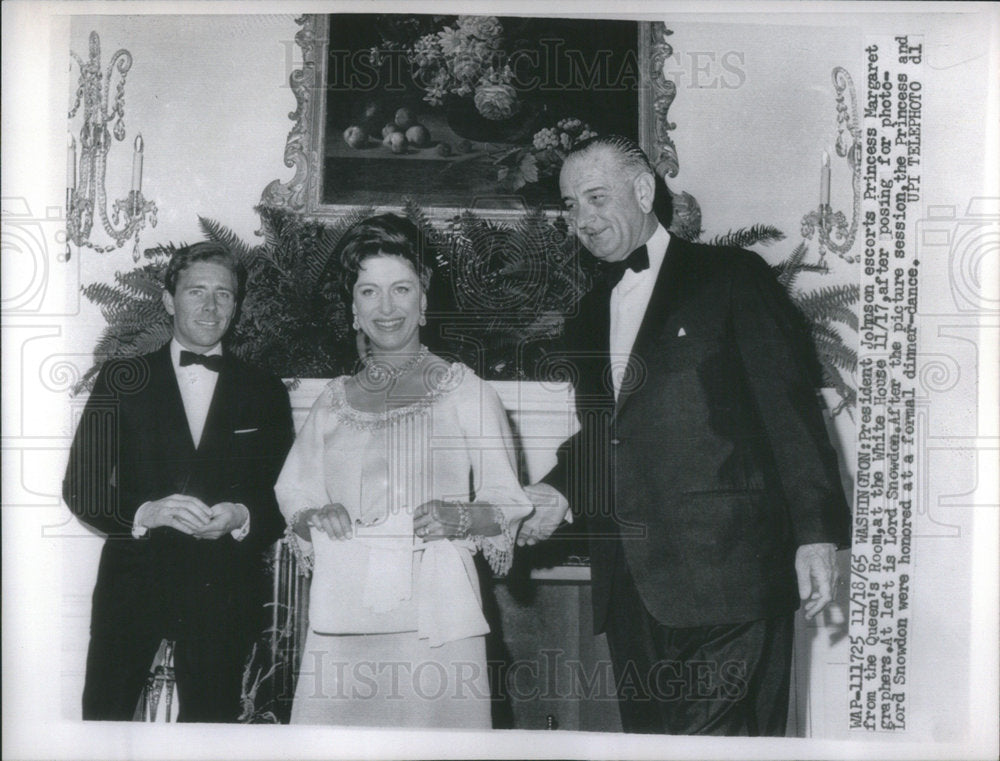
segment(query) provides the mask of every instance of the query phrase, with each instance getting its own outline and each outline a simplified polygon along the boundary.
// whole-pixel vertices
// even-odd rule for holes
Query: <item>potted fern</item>
[[[531,211],[511,223],[499,223],[468,213],[458,216],[442,229],[435,228],[417,204],[408,201],[403,212],[429,237],[435,257],[436,281],[431,290],[430,324],[426,341],[435,349],[465,362],[489,379],[530,380],[538,357],[561,332],[564,316],[587,290],[590,279],[579,258],[576,243],[559,220],[552,221],[541,211]],[[351,225],[371,214],[372,209],[359,209],[331,223],[323,223],[278,209],[260,206],[262,242],[250,245],[219,222],[204,218],[198,219],[204,236],[231,249],[247,270],[245,295],[226,346],[246,361],[289,379],[331,377],[353,370],[357,354],[342,271],[331,258],[341,236]],[[131,271],[116,273],[114,282],[84,285],[83,295],[99,306],[107,323],[94,350],[95,363],[74,387],[74,393],[89,388],[102,363],[110,357],[134,356],[154,350],[170,339],[171,322],[161,303],[163,276],[169,259],[178,246],[170,243],[145,250],[143,263]]]
[[[535,370],[546,350],[561,334],[564,318],[591,286],[593,268],[559,218],[552,220],[536,209],[511,222],[499,223],[467,212],[436,228],[416,203],[408,200],[403,212],[425,233],[435,253],[436,281],[431,290],[433,318],[427,338],[434,348],[463,361],[490,380],[541,380]],[[275,208],[259,207],[262,240],[252,246],[216,220],[199,218],[204,236],[228,247],[247,270],[246,294],[228,341],[228,348],[244,359],[287,379],[329,377],[351,371],[357,358],[342,273],[331,257],[342,234],[373,211],[360,208],[332,222],[318,222]],[[89,387],[105,359],[151,352],[171,338],[171,322],[161,303],[163,273],[176,246],[170,243],[145,250],[145,262],[131,271],[116,273],[114,283],[89,284],[82,289],[85,296],[100,307],[107,323],[94,350],[95,363],[74,387],[75,393]],[[851,378],[857,366],[857,352],[846,342],[843,334],[857,331],[858,285],[848,284],[801,290],[798,280],[803,273],[826,273],[825,267],[807,262],[808,247],[803,240],[775,268],[776,275],[809,323],[825,386],[835,389],[839,398],[835,414],[853,405],[856,397]],[[709,244],[747,248],[783,240],[784,233],[769,225],[756,225],[711,238]],[[681,232],[697,239],[701,231],[688,224]]]
[[[855,307],[859,298],[859,286],[855,283],[827,286],[811,290],[798,288],[799,278],[803,273],[827,274],[826,266],[807,263],[808,247],[803,240],[794,247],[789,257],[771,266],[777,278],[808,323],[819,366],[822,387],[833,389],[840,401],[831,409],[833,416],[853,407],[857,398],[852,378],[857,368],[857,351],[848,344],[842,331],[858,332],[858,319]],[[766,225],[755,225],[714,237],[707,242],[711,245],[751,248],[756,245],[766,245],[786,238],[780,230]]]

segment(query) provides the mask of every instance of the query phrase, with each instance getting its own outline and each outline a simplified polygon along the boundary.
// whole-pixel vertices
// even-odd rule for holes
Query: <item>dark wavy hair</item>
[[[566,158],[602,147],[606,147],[617,153],[622,169],[631,170],[638,173],[647,172],[653,175],[655,183],[655,190],[653,204],[653,211],[660,223],[665,229],[669,229],[673,214],[672,196],[664,180],[652,165],[648,157],[642,149],[634,140],[617,134],[607,134],[592,137],[577,143],[568,152]]]
[[[233,273],[237,281],[237,302],[241,300],[245,289],[246,277],[245,269],[232,252],[221,244],[213,241],[203,241],[179,248],[172,256],[167,266],[164,277],[164,284],[167,291],[174,296],[179,274],[196,263],[206,261],[220,264]]]
[[[426,236],[408,219],[392,213],[385,213],[365,219],[348,229],[341,238],[334,253],[335,260],[339,260],[344,274],[344,287],[351,298],[363,261],[369,258],[381,255],[399,256],[409,263],[417,274],[424,292],[428,291],[432,273],[432,258]]]

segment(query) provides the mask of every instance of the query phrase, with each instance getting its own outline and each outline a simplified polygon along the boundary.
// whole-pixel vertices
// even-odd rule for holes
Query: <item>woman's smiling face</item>
[[[353,290],[353,310],[360,328],[368,337],[374,349],[384,352],[410,352],[419,349],[419,324],[421,315],[426,308],[426,298],[418,276],[411,264],[400,256],[381,254],[362,260]]]

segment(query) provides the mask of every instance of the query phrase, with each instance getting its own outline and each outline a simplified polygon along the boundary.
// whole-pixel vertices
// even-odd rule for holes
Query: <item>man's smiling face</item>
[[[652,196],[641,176],[630,176],[618,153],[611,146],[598,146],[567,157],[560,175],[560,190],[574,232],[586,248],[596,257],[606,262],[620,261],[645,242],[655,230],[656,222],[651,216]]]
[[[174,317],[174,336],[183,347],[201,354],[216,345],[227,331],[236,309],[237,287],[237,277],[228,267],[215,261],[205,260],[195,262],[179,273],[174,294],[164,291],[163,302],[168,313]]]

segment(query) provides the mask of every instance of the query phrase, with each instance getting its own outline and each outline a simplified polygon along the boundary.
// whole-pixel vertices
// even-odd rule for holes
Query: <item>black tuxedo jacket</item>
[[[168,345],[153,353],[135,358],[108,361],[99,374],[76,431],[62,491],[68,506],[83,522],[107,536],[102,553],[94,596],[91,629],[94,636],[242,637],[250,634],[261,619],[266,583],[262,553],[285,529],[272,489],[294,435],[287,391],[279,380],[225,354],[198,449],[193,445]],[[177,493],[196,496],[209,506],[225,501],[245,504],[250,513],[250,534],[240,543],[227,534],[216,540],[199,540],[163,526],[152,530],[141,540],[130,535],[135,514],[143,503]]]
[[[696,245],[672,236],[633,349],[616,405],[609,372],[609,287],[600,281],[581,302],[578,314],[567,322],[567,360],[575,369],[576,405],[582,429],[561,447],[557,465],[544,480],[563,492],[590,535],[592,584],[596,631],[603,631],[615,554],[621,551],[647,609],[662,624],[681,627],[734,623],[792,612],[799,604],[793,558],[798,545],[819,542],[849,544],[849,512],[841,484],[835,451],[829,442],[816,393],[807,328],[765,262],[749,251]]]

